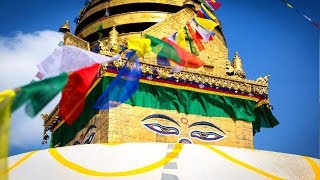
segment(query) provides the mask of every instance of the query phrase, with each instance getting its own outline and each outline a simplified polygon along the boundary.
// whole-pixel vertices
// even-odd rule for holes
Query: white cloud
[[[12,89],[29,83],[34,77],[37,72],[36,65],[44,59],[50,54],[51,54],[61,40],[63,40],[63,34],[52,31],[47,30],[31,33],[25,33],[19,32],[13,37],[6,37],[0,36],[0,91],[7,89]],[[33,119],[28,117],[24,112],[24,109],[21,109],[12,115],[10,145],[17,148],[32,150],[41,144],[43,131],[43,121],[39,115]],[[49,113],[52,109],[57,101],[57,98],[55,102],[51,102],[41,113]]]

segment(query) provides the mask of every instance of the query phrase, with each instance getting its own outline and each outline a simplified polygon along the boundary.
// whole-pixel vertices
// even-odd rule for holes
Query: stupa
[[[205,64],[197,69],[184,68],[180,71],[172,71],[179,66],[172,62],[170,66],[159,65],[156,54],[150,52],[139,58],[142,72],[138,89],[126,102],[108,110],[93,111],[93,105],[124,65],[128,48],[127,43],[130,38],[141,38],[150,35],[159,39],[171,36],[181,29],[196,16],[201,4],[198,0],[129,0],[125,1],[111,0],[91,0],[81,12],[74,36],[71,32],[67,21],[59,30],[64,33],[64,45],[70,45],[107,56],[120,54],[122,58],[109,64],[102,64],[100,81],[88,94],[82,111],[78,119],[69,127],[59,115],[59,103],[50,114],[43,114],[44,124],[44,143],[50,138],[47,132],[51,131],[51,148],[47,150],[35,151],[10,157],[7,172],[12,179],[155,179],[163,180],[194,179],[320,179],[320,163],[319,159],[266,151],[254,150],[253,140],[254,134],[259,132],[261,127],[274,127],[279,123],[272,114],[268,96],[268,76],[260,77],[255,80],[247,79],[240,52],[229,60],[226,40],[219,19],[214,20],[218,25],[213,31],[212,40],[203,44],[204,48],[198,56]],[[192,42],[185,47],[189,52]]]
[[[197,69],[186,68],[180,72],[171,73],[174,63],[170,66],[161,66],[156,63],[156,54],[150,52],[140,59],[143,75],[139,85],[139,90],[125,103],[115,108],[97,112],[89,109],[93,102],[86,102],[85,110],[76,122],[70,126],[66,125],[58,114],[59,105],[48,115],[44,116],[45,130],[52,130],[52,147],[90,143],[156,142],[174,143],[178,142],[183,143],[209,144],[230,146],[237,147],[254,148],[253,141],[253,135],[260,130],[260,126],[265,127],[273,127],[279,123],[272,115],[268,97],[268,76],[254,80],[245,79],[245,72],[242,66],[242,60],[237,51],[232,61],[228,59],[228,50],[220,21],[216,18],[215,22],[219,24],[214,30],[213,39],[204,45],[205,50],[201,51],[198,57],[205,62],[204,66]],[[108,74],[104,86],[110,82],[125,62],[124,54],[128,39],[135,37],[141,38],[146,34],[159,38],[168,37],[182,28],[197,15],[197,11],[200,7],[200,2],[179,0],[171,1],[163,0],[155,1],[145,0],[115,1],[97,1],[90,2],[82,11],[79,19],[75,35],[65,32],[65,45],[73,45],[90,51],[99,45],[98,53],[108,56],[121,54],[124,59],[115,61],[106,67]],[[102,18],[106,11],[107,6],[111,16]],[[95,93],[94,89],[88,98],[93,97]],[[65,23],[60,29],[65,29]],[[98,30],[102,25],[103,29]]]

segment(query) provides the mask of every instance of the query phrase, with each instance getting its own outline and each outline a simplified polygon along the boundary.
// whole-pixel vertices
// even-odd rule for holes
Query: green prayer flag
[[[192,53],[193,54],[197,56],[199,55],[199,53],[193,43],[193,41],[188,31],[186,26],[185,25],[184,30],[187,36],[190,48],[190,49]]]
[[[172,46],[166,42],[163,41],[152,36],[146,34],[146,38],[150,39],[151,41],[151,45],[152,51],[158,55],[159,56],[171,59],[172,60],[179,64],[181,61],[178,53],[176,49]]]
[[[66,73],[65,73],[60,74],[60,75],[40,81],[32,83],[29,84],[20,88],[17,92],[13,102],[12,109],[12,113],[24,104],[27,103],[25,110],[29,116],[33,117],[38,113],[63,89],[67,82],[68,78],[68,74]]]
[[[101,31],[105,28],[103,28],[103,24],[101,23],[97,30],[97,31]]]

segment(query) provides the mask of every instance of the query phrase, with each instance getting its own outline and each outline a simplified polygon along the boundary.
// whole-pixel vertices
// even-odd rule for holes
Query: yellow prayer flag
[[[7,171],[6,173],[7,167],[7,160],[8,155],[9,137],[10,121],[11,111],[11,107],[13,100],[15,96],[15,91],[11,90],[6,90],[2,92],[0,92],[0,179],[7,179]]]
[[[177,35],[177,41],[178,45],[185,49],[186,47],[186,40],[185,42],[186,36],[184,30],[185,29],[179,29]]]
[[[206,29],[212,31],[213,31],[213,30],[217,25],[218,27],[218,23],[215,22],[211,20],[201,18],[197,17],[195,17],[196,22],[201,26]]]
[[[291,8],[293,8],[293,6],[291,4],[287,3],[287,6]]]
[[[132,38],[128,40],[128,49],[132,49],[137,51],[138,57],[142,57],[147,53],[151,51],[151,41],[150,39],[140,38]]]
[[[206,8],[204,4],[201,4],[202,9],[204,10],[207,15],[209,15],[209,17],[213,20],[217,19],[215,15],[209,10]]]

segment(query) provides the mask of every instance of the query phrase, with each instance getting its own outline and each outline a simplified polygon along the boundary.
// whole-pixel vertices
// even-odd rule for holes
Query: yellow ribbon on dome
[[[12,90],[6,90],[2,92],[0,92],[0,175],[1,179],[7,179],[7,174],[2,174],[7,168],[7,159],[8,155],[9,137],[10,123],[11,111],[11,106],[16,93]]]
[[[151,41],[150,39],[140,38],[132,38],[128,40],[128,49],[131,49],[136,50],[138,57],[142,57],[147,53],[151,51]]]

